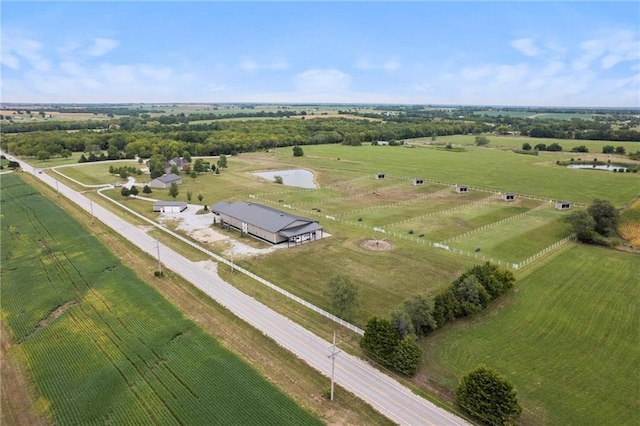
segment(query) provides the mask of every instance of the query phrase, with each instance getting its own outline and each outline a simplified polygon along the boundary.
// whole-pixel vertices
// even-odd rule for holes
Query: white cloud
[[[95,38],[92,45],[89,47],[87,52],[90,56],[99,57],[104,55],[118,46],[120,42],[116,40],[104,38]]]
[[[20,61],[18,57],[17,56],[10,53],[6,52],[3,51],[0,60],[2,64],[3,65],[12,69],[19,69],[20,65]]]
[[[510,45],[523,54],[527,56],[533,57],[539,55],[541,52],[539,48],[535,44],[534,39],[530,38],[520,38],[522,39],[511,40]]]
[[[21,69],[23,64],[41,71],[46,71],[50,69],[50,63],[42,54],[43,48],[43,44],[36,40],[13,37],[10,35],[3,34],[2,64],[12,69]]]
[[[589,68],[594,62],[598,61],[601,69],[609,69],[622,62],[633,61],[640,60],[640,38],[637,32],[626,30],[615,30],[604,33],[599,37],[585,41],[580,44],[579,57],[574,60],[573,65],[574,69],[579,70],[583,70]]]
[[[294,79],[295,84],[298,90],[305,92],[315,92],[338,93],[347,90],[351,82],[351,77],[347,74],[335,69],[311,69],[296,75]]]

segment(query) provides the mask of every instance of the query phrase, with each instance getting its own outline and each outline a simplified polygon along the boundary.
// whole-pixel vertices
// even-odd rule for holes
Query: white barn
[[[187,209],[187,202],[181,201],[156,201],[153,206],[153,212],[170,213],[179,213]]]

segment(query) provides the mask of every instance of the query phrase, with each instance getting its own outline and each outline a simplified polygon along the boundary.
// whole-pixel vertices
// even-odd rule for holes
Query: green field
[[[56,424],[299,424],[320,424],[319,420],[300,408],[296,404],[185,317],[155,290],[140,281],[133,271],[122,266],[118,259],[86,232],[63,211],[15,175],[2,177],[2,271],[2,306],[0,311],[3,325],[9,329],[14,343],[9,351],[25,359],[37,398],[36,405]]]
[[[255,257],[236,257],[233,262],[325,309],[330,310],[324,291],[327,278],[334,273],[346,273],[359,288],[361,302],[352,322],[362,327],[372,314],[387,316],[415,293],[435,295],[471,265],[483,261],[472,253],[518,263],[571,233],[564,219],[568,212],[556,211],[550,201],[559,199],[586,204],[597,198],[610,200],[615,206],[623,206],[639,194],[640,178],[637,174],[596,173],[556,167],[555,160],[568,158],[568,153],[545,153],[538,156],[517,155],[510,150],[468,147],[464,153],[429,148],[324,145],[304,147],[304,157],[292,157],[290,148],[228,157],[229,165],[220,175],[204,174],[194,179],[184,178],[178,199],[185,200],[186,191],[203,192],[206,205],[221,201],[247,200],[254,194],[256,201],[278,207],[288,204],[296,214],[317,218],[331,237],[310,244]],[[483,361],[513,380],[525,409],[523,424],[627,424],[637,406],[630,377],[638,370],[638,332],[637,295],[638,256],[608,250],[572,245],[517,271],[516,288],[477,318],[446,327],[424,340],[426,363],[415,383],[450,395],[459,377]],[[300,169],[313,170],[319,190],[303,190],[256,178],[253,171]],[[396,245],[392,251],[378,252],[361,249],[361,240],[385,237]],[[116,188],[110,195],[152,218],[150,203],[120,198]],[[446,241],[452,247],[472,254],[461,255],[430,247],[426,241]],[[517,202],[507,203],[492,191],[518,193]],[[452,192],[454,183],[471,185],[472,189],[467,195]],[[169,200],[168,190],[155,190],[151,197]],[[372,226],[382,226],[398,236],[373,232]],[[423,187],[410,184],[414,176],[428,179]],[[388,174],[384,181],[373,178],[378,171]],[[252,294],[251,283],[243,283],[243,289]],[[230,281],[241,280],[237,274],[225,276]],[[617,377],[608,383],[602,374]],[[327,219],[324,215],[334,215],[338,220]],[[597,375],[589,374],[596,369],[603,369]]]
[[[484,363],[505,375],[514,384],[524,411],[523,424],[588,425],[638,425],[640,406],[637,377],[640,371],[640,285],[640,260],[637,254],[622,253],[595,247],[576,245],[564,250],[519,280],[513,292],[487,312],[471,320],[455,324],[438,331],[427,339],[421,380],[437,387],[452,389],[459,378],[480,363]]]

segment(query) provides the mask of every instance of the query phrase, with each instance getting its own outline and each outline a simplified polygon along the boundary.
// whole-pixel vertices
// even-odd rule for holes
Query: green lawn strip
[[[110,184],[119,183],[124,183],[128,179],[123,179],[118,175],[109,174],[109,167],[117,168],[122,167],[134,167],[139,169],[145,167],[134,160],[127,161],[83,163],[76,166],[62,167],[57,169],[57,171],[68,177],[76,180],[86,185]],[[131,175],[137,180],[149,182],[149,175]]]
[[[397,223],[385,227],[392,232],[406,233],[412,229],[417,236],[423,233],[429,240],[438,242],[473,230],[481,227],[493,224],[501,220],[512,218],[527,212],[531,209],[537,207],[542,202],[535,200],[520,199],[513,203],[508,203],[500,199],[493,201],[466,206],[448,213],[439,215],[433,215]]]
[[[393,226],[400,222],[431,214],[442,213],[452,209],[479,202],[492,196],[492,194],[480,191],[474,191],[464,194],[455,193],[452,188],[451,192],[442,192],[428,198],[418,199],[412,202],[398,205],[388,205],[384,203],[378,208],[374,206],[364,210],[355,208],[353,213],[348,211],[339,217],[351,222],[358,221],[370,226],[385,227],[389,225]]]
[[[464,235],[446,243],[451,247],[473,253],[477,248],[481,249],[480,253],[486,257],[490,257],[512,263],[517,263],[522,261],[557,242],[563,238],[569,236],[572,232],[571,226],[564,221],[568,213],[549,209],[535,210],[528,214],[515,218],[468,235]]]
[[[595,247],[574,245],[554,256],[518,281],[512,294],[475,318],[445,327],[425,340],[424,373],[435,383],[453,390],[459,378],[480,363],[484,363],[502,373],[514,384],[524,409],[523,424],[583,425],[588,424],[637,424],[638,402],[637,397],[637,373],[640,369],[640,357],[637,349],[640,342],[640,323],[638,313],[640,263],[637,255],[613,251]]]
[[[121,266],[118,260],[89,235],[84,242],[73,242],[80,235],[86,235],[78,223],[69,218],[55,205],[37,193],[24,196],[28,190],[16,184],[16,178],[3,179],[3,223],[18,223],[19,235],[29,238],[12,238],[2,225],[2,252],[21,250],[21,256],[3,264],[3,319],[15,336],[22,331],[21,347],[27,354],[29,371],[42,397],[48,401],[55,421],[63,424],[120,421],[139,418],[141,422],[166,422],[200,423],[205,419],[214,423],[232,418],[243,424],[318,424],[317,420],[296,406],[291,400],[188,320],[158,293],[137,279],[133,271]],[[54,301],[47,295],[49,306],[33,316],[30,312],[31,307],[19,293],[31,295],[26,301],[42,297],[28,289],[33,278],[29,272],[35,268],[46,272],[52,292],[60,297]],[[76,300],[53,316],[49,315],[66,299],[70,287]],[[26,207],[38,210],[37,221],[21,220]],[[42,258],[50,260],[50,265],[36,266]]]

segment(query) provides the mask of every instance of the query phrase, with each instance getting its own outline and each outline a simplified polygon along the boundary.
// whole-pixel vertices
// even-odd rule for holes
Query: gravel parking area
[[[233,238],[227,236],[218,232],[212,228],[213,217],[210,213],[200,214],[195,214],[202,209],[202,205],[195,205],[189,204],[186,210],[180,213],[161,213],[158,217],[158,222],[163,223],[167,221],[174,221],[178,222],[177,229],[184,231],[197,240],[205,244],[220,241],[224,241],[228,244],[229,248],[223,252],[226,255],[243,255],[254,256],[269,253],[280,248],[287,248],[286,243],[262,249],[253,248]]]

